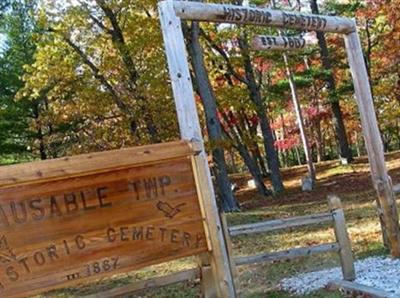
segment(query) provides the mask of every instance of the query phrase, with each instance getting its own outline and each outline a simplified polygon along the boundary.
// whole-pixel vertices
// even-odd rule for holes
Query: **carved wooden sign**
[[[274,26],[278,27],[318,31],[342,33],[349,33],[355,31],[355,24],[352,20],[340,17],[330,16],[324,16],[312,14],[307,14],[263,8],[246,7],[237,5],[221,4],[209,4],[186,1],[174,1],[173,5],[177,16],[183,19],[224,23],[249,24],[263,26]]]
[[[192,168],[191,158],[193,151],[187,142],[176,142],[167,144],[156,145],[91,154],[61,159],[0,168],[0,297],[20,297],[93,279],[207,251],[207,243]]]
[[[300,50],[305,48],[311,42],[307,42],[307,40],[301,37],[272,36],[258,35],[253,38],[252,43],[252,50]]]

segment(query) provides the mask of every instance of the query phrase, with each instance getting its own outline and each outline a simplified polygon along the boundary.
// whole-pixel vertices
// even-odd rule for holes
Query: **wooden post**
[[[167,0],[159,3],[159,8],[160,18],[171,80],[181,135],[182,139],[197,142],[199,153],[193,160],[194,171],[197,177],[197,187],[200,200],[203,208],[209,239],[211,254],[211,265],[218,293],[218,297],[236,297],[230,262],[220,220],[213,187],[203,142],[200,125],[195,102],[194,93],[187,60],[187,56],[181,24],[181,20],[176,15],[174,9],[174,1]]]
[[[345,43],[350,67],[353,79],[355,92],[361,120],[362,128],[370,165],[373,183],[378,195],[378,206],[380,206],[381,224],[383,237],[388,239],[390,251],[393,257],[400,257],[400,233],[399,218],[390,177],[389,177],[385,163],[383,145],[376,118],[370,86],[361,45],[358,33],[356,32],[348,33],[345,37]]]
[[[235,286],[236,291],[239,296],[240,292],[239,287],[238,273],[234,257],[233,247],[230,234],[229,228],[226,217],[225,213],[221,212],[223,213],[220,213],[221,222],[226,243],[231,266],[231,268],[234,280]]]
[[[204,253],[198,256],[198,262],[200,269],[200,285],[202,296],[202,297],[207,298],[214,298],[218,297],[217,290],[214,284],[215,282],[214,274],[213,274],[211,266],[211,257],[210,253]]]
[[[351,245],[349,237],[346,226],[344,214],[340,200],[337,196],[329,195],[328,200],[329,205],[334,221],[334,228],[336,239],[340,246],[339,252],[342,270],[344,280],[351,281],[355,280],[355,274],[354,261],[351,249]]]

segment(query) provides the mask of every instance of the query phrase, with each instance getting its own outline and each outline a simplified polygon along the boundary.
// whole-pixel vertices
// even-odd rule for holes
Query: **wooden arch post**
[[[175,14],[173,1],[164,1],[159,4],[159,11],[169,70],[173,91],[177,113],[181,136],[182,140],[188,140],[197,144],[198,155],[194,159],[193,165],[198,183],[198,193],[203,206],[203,213],[205,217],[206,226],[205,226],[208,236],[210,255],[210,263],[215,287],[217,291],[217,296],[225,298],[236,297],[236,293],[234,283],[230,259],[220,219],[206,154],[204,147],[200,124],[195,102],[193,86],[192,85],[183,33],[181,25],[181,20]]]
[[[354,20],[340,17],[307,14],[223,4],[206,4],[197,2],[165,0],[160,3],[161,21],[178,116],[182,136],[184,139],[200,141],[202,151],[201,155],[201,167],[210,188],[210,204],[216,208],[215,199],[203,147],[201,133],[193,95],[192,83],[190,77],[180,20],[185,20],[256,25],[263,26],[337,33],[344,34],[349,63],[352,74],[362,127],[368,155],[373,183],[378,195],[378,208],[380,215],[383,237],[387,239],[392,256],[400,258],[400,240],[399,219],[392,186],[385,163],[383,147],[373,104],[370,85],[362,52],[361,45]],[[221,263],[228,273],[229,261],[224,257]],[[226,249],[225,242],[217,246],[222,251]],[[212,228],[221,228],[219,219]],[[215,240],[221,239],[223,234],[219,233]],[[231,282],[232,277],[228,276],[226,281]]]

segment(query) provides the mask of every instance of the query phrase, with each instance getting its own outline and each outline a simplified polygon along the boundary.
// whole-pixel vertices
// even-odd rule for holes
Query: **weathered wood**
[[[128,285],[115,288],[99,293],[84,296],[81,298],[108,298],[125,297],[139,291],[157,288],[181,282],[193,280],[200,278],[200,273],[198,268],[193,268],[195,269],[191,269],[163,276],[157,277],[135,282]]]
[[[147,164],[158,161],[174,159],[191,155],[195,152],[188,141],[180,141],[179,142],[167,143],[115,150],[104,152],[93,153],[36,162],[0,167],[0,187],[25,184],[33,181],[37,182],[42,181],[42,182],[75,177],[84,174],[88,174],[107,171],[109,169],[116,170],[143,164]]]
[[[0,187],[0,297],[23,297],[48,290],[97,279],[106,276],[208,251],[201,210],[199,203],[190,157],[184,156],[176,159],[137,165],[120,169],[113,170],[108,164],[104,173],[97,167],[98,172],[44,182],[39,178],[39,182],[32,181],[18,185]],[[24,165],[26,177],[31,177],[44,166],[41,162]],[[11,167],[7,167],[11,172],[17,172]],[[148,152],[152,152],[151,147],[146,146]],[[171,147],[175,148],[177,144],[172,142]],[[71,166],[71,172],[78,172]],[[113,156],[118,156],[118,152],[113,152]],[[163,151],[157,151],[161,157]],[[92,162],[98,164],[95,157]]]
[[[362,49],[358,33],[355,32],[345,35],[345,43],[350,67],[353,79],[355,92],[367,151],[370,165],[373,183],[378,195],[378,205],[380,206],[383,225],[382,230],[389,241],[390,247],[391,255],[395,257],[400,257],[400,233],[399,218],[390,177],[389,177],[385,163],[383,145],[378,126],[367,72]]]
[[[355,31],[355,24],[349,19],[340,17],[306,14],[275,10],[263,8],[264,9],[225,4],[204,4],[195,2],[183,1],[174,1],[174,8],[178,17],[190,20],[214,22],[226,23],[249,24],[263,26],[269,26],[282,27],[296,29],[310,30],[340,33],[349,33]]]
[[[229,228],[229,232],[231,236],[234,236],[246,234],[252,234],[257,233],[268,232],[277,230],[290,228],[297,227],[314,224],[318,224],[328,222],[332,222],[333,218],[331,213],[323,213],[321,214],[311,215],[281,219],[274,220],[241,225],[233,226]]]
[[[285,50],[292,51],[300,50],[306,48],[306,46],[313,44],[305,39],[301,37],[296,37],[276,36],[258,35],[252,38],[251,50],[277,50],[281,51]]]
[[[159,13],[169,69],[181,136],[183,140],[193,141],[197,141],[200,152],[197,156],[193,158],[193,164],[197,179],[197,187],[202,205],[203,214],[207,222],[208,238],[212,248],[211,259],[211,265],[217,288],[219,297],[236,297],[233,279],[225,241],[222,229],[212,183],[211,176],[204,148],[200,124],[197,112],[192,83],[189,68],[184,40],[181,24],[181,20],[176,16],[174,8],[174,1],[168,0],[159,3]]]
[[[355,280],[355,272],[354,261],[352,253],[350,239],[347,231],[344,214],[340,200],[337,196],[329,195],[328,200],[329,205],[334,221],[334,228],[336,239],[340,246],[339,254],[340,258],[342,271],[344,280],[352,281]]]
[[[215,283],[215,279],[213,271],[211,267],[211,254],[212,253],[208,252],[207,253],[203,253],[198,256],[198,261],[200,273],[200,282],[201,296],[204,298],[216,298],[218,297],[218,293],[217,288]]]
[[[235,262],[237,266],[257,263],[268,262],[272,262],[281,260],[292,259],[317,254],[331,252],[338,252],[340,248],[339,243],[329,243],[327,244],[323,244],[309,247],[305,247],[297,248],[281,251],[270,253],[266,253],[249,256],[236,257]]]
[[[214,285],[217,289],[218,297],[236,297],[236,293],[230,258],[229,258],[227,245],[225,239],[213,191],[212,185],[210,185],[211,177],[207,175],[207,169],[204,165],[206,161],[203,150],[199,155],[192,157],[194,172],[196,179],[196,184],[200,199],[200,204],[204,215],[205,221],[204,220],[207,235],[207,239],[209,242],[211,267],[213,272],[212,275],[215,279]]]
[[[240,283],[239,282],[239,275],[236,266],[234,258],[234,253],[233,246],[229,232],[229,228],[226,217],[225,213],[220,213],[221,223],[227,247],[227,251],[230,261],[231,269],[234,280],[235,285],[235,289],[238,295],[240,291],[239,288]]]
[[[352,295],[362,295],[362,297],[375,298],[394,298],[399,296],[389,293],[385,292],[385,291],[356,283],[343,280],[339,280],[337,281],[333,281],[329,283],[328,282],[327,288],[332,291],[341,290],[350,291]]]

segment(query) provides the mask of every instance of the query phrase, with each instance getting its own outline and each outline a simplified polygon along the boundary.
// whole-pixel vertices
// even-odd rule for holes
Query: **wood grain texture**
[[[392,257],[400,257],[400,232],[399,217],[392,186],[391,179],[388,174],[384,154],[383,145],[377,121],[367,70],[365,64],[360,38],[356,31],[345,36],[345,44],[354,85],[355,93],[360,116],[361,123],[370,166],[373,183],[378,195],[378,207],[379,207],[382,230],[384,235],[384,239],[388,239]]]
[[[185,141],[179,141],[175,142],[165,143],[154,145],[150,145],[103,152],[85,154],[81,155],[28,163],[9,166],[4,166],[0,167],[0,187],[15,185],[19,185],[33,181],[45,181],[61,179],[68,177],[74,177],[83,174],[95,173],[100,171],[103,172],[109,169],[113,170],[118,169],[165,160],[173,159],[193,154],[194,151],[189,142]]]
[[[337,196],[333,195],[328,195],[328,201],[334,221],[334,227],[335,235],[336,239],[340,246],[339,254],[340,258],[343,277],[343,279],[348,281],[352,281],[356,279],[356,275],[353,256],[352,252],[350,239],[347,230],[344,213],[342,207],[341,200]]]
[[[247,256],[236,257],[235,260],[237,266],[259,263],[293,259],[301,257],[304,257],[316,254],[331,252],[337,252],[341,249],[338,243],[328,243],[324,244],[307,247],[303,247],[291,249],[288,250],[269,253],[264,253],[255,255]]]
[[[240,225],[229,227],[229,232],[230,236],[235,236],[247,234],[261,233],[290,228],[299,227],[306,225],[319,224],[327,222],[332,222],[333,218],[331,213],[322,213],[320,214],[316,214],[304,216],[288,218],[279,219],[248,224]]]
[[[230,266],[230,261],[227,253],[225,240],[223,235],[210,172],[208,165],[206,153],[204,149],[203,139],[198,115],[187,57],[186,47],[181,24],[181,20],[177,16],[174,9],[174,5],[175,1],[171,0],[160,1],[158,5],[161,25],[166,54],[173,92],[180,130],[181,138],[193,142],[197,142],[197,147],[198,154],[192,158],[195,171],[197,184],[197,188],[202,208],[207,224],[207,233],[209,245],[212,249],[210,264],[215,279],[214,284],[218,292],[218,297],[227,298],[232,298],[236,297],[233,279]]]
[[[137,281],[131,284],[124,286],[112,289],[98,294],[94,294],[85,296],[82,298],[109,298],[126,297],[136,292],[154,288],[157,288],[185,281],[198,279],[200,277],[200,273],[198,268],[194,268],[187,270],[178,272],[145,280]]]
[[[333,281],[329,283],[328,282],[327,289],[332,291],[343,290],[352,294],[352,296],[357,295],[357,297],[380,298],[394,298],[398,297],[397,295],[383,291],[383,290],[378,289],[356,283],[343,280],[336,280],[338,281]]]
[[[0,297],[23,297],[48,290],[97,279],[106,276],[208,251],[201,210],[199,204],[192,166],[190,147],[179,142],[167,145],[146,146],[146,164],[139,158],[132,161],[132,167],[125,163],[121,169],[121,163],[116,160],[117,168],[113,170],[109,160],[102,173],[101,166],[105,156],[111,157],[110,153],[96,154],[91,161],[97,173],[75,174],[71,177],[44,180],[40,177],[38,181],[30,180],[37,167],[42,168],[42,163],[27,164],[22,167],[28,180],[11,186],[0,186]],[[85,172],[81,164],[73,164],[69,168],[72,173]],[[123,151],[122,155],[129,151],[140,154],[144,148],[134,148],[134,150]],[[22,166],[8,167],[15,174]],[[65,164],[60,159],[49,164]],[[169,159],[178,152],[181,157]],[[85,157],[70,158],[76,162]],[[168,155],[168,160],[155,161]],[[119,156],[117,150],[112,156]],[[164,148],[167,154],[163,155]]]
[[[205,4],[197,2],[185,1],[174,1],[174,6],[177,16],[183,19],[212,22],[244,24],[277,27],[281,27],[295,29],[313,30],[317,31],[341,33],[347,33],[355,31],[355,25],[351,19],[341,17],[316,15],[299,13],[262,8],[245,7],[236,5],[222,4]]]

